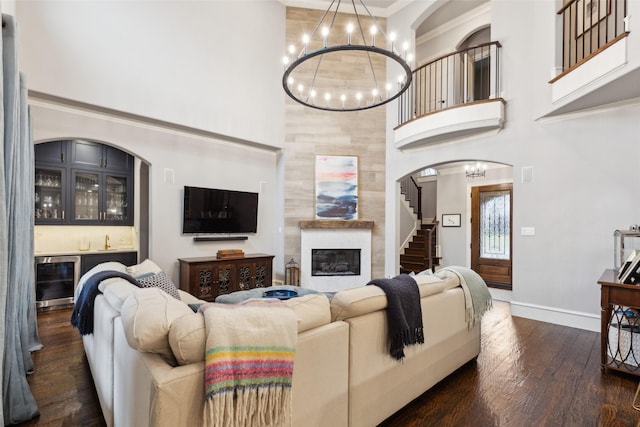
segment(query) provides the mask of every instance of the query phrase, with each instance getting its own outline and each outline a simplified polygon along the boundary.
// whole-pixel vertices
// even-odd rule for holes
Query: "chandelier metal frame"
[[[485,164],[479,163],[475,163],[477,164],[473,166],[465,165],[465,173],[467,178],[476,178],[485,177],[486,175],[486,171],[487,167]]]
[[[409,88],[412,81],[412,70],[406,60],[395,51],[392,41],[390,50],[375,46],[375,35],[372,35],[371,45],[366,44],[364,33],[356,6],[355,0],[351,0],[358,29],[362,39],[363,44],[353,44],[350,34],[347,39],[347,44],[342,44],[327,46],[327,34],[324,35],[323,47],[307,53],[307,42],[296,59],[287,66],[282,77],[282,85],[288,96],[297,102],[308,107],[321,110],[342,112],[349,111],[359,111],[374,108],[385,104],[399,97]],[[324,55],[337,52],[347,52],[349,51],[364,52],[367,56],[375,91],[372,95],[372,102],[361,104],[359,99],[355,106],[345,106],[345,95],[342,95],[342,106],[331,106],[327,100],[326,106],[315,103],[311,92],[314,88],[320,66]],[[390,84],[386,83],[386,90],[379,90],[378,81],[371,58],[371,54],[382,55],[400,65],[405,74],[398,79],[396,92],[389,94],[389,88]],[[291,80],[291,75],[299,66],[319,56],[313,77],[305,97],[301,92],[297,96],[291,86],[296,83]],[[331,32],[342,0],[332,0],[330,5],[309,37],[311,41],[329,13],[334,13],[327,33]],[[362,0],[358,0],[367,13],[377,31],[382,34],[386,44],[387,36]],[[335,3],[335,11],[330,11]]]

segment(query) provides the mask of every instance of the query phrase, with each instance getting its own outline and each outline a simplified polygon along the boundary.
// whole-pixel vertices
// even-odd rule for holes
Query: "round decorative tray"
[[[298,296],[298,292],[294,290],[268,290],[263,293],[263,297],[268,298],[277,298],[281,300],[286,300]]]

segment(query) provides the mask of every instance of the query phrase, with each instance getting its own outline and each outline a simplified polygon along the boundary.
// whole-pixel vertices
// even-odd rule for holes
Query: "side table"
[[[617,278],[617,270],[608,269],[603,272],[598,282],[601,286],[601,368],[606,369],[611,369],[640,376],[640,286],[638,285],[620,283]]]

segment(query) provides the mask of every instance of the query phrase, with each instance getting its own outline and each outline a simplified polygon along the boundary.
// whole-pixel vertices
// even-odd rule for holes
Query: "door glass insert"
[[[99,220],[99,175],[92,173],[77,172],[75,175],[75,183],[74,181],[75,190],[74,194],[75,198],[74,202],[75,206],[75,220]]]
[[[510,191],[492,191],[490,192],[480,192],[480,257],[496,259],[510,260]]]
[[[53,170],[38,168],[35,171],[35,218],[41,218],[53,220],[64,220],[63,210],[62,189],[62,172],[59,170]]]
[[[106,176],[106,201],[105,220],[120,221],[128,219],[127,188],[127,177]]]

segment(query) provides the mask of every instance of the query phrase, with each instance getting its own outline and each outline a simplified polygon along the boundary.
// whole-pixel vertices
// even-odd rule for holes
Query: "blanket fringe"
[[[390,352],[391,356],[398,360],[402,360],[405,356],[403,349],[402,347],[417,344],[424,344],[424,333],[423,328],[420,327],[413,330],[405,330],[395,335],[391,339],[390,348]]]
[[[291,427],[291,409],[292,395],[290,387],[272,386],[268,387],[239,389],[234,392],[223,392],[214,395],[205,400],[204,417],[203,422],[205,426],[220,427]]]

